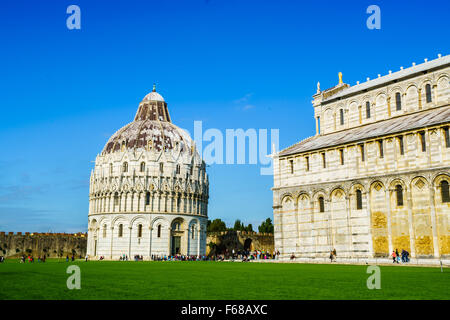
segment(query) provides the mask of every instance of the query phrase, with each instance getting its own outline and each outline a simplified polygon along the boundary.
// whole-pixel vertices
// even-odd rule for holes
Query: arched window
[[[423,131],[419,132],[419,133],[421,145],[421,149],[423,153],[424,152],[426,151],[426,140],[425,133],[426,132]]]
[[[107,234],[107,225],[105,225],[107,224],[103,225],[103,238],[106,238]]]
[[[344,110],[342,109],[340,109],[340,125],[344,125]]]
[[[122,170],[123,169],[122,171],[124,172],[128,172],[128,164],[129,163],[125,162],[123,164]]]
[[[160,238],[161,236],[161,225],[158,225],[157,230],[157,237]]]
[[[146,192],[145,204],[148,205],[150,205],[150,192]]]
[[[176,166],[176,174],[180,174],[180,166],[178,163]]]
[[[123,235],[123,225],[121,224],[119,224],[118,235],[118,237],[122,237]]]
[[[366,103],[366,118],[370,118],[371,117],[370,110],[370,103],[368,100]]]
[[[319,197],[318,199],[319,203],[319,212],[324,212],[324,199],[323,197]]]
[[[428,103],[432,102],[431,86],[430,84],[426,84],[425,88],[426,94],[426,102]]]
[[[449,148],[450,146],[450,138],[449,129],[448,127],[444,127],[444,134],[446,146],[446,148]]]
[[[139,224],[138,227],[138,238],[141,238],[142,236],[142,224]]]
[[[114,174],[113,173],[113,165],[114,164],[110,163],[109,170],[110,175]]]
[[[141,162],[140,167],[140,172],[145,172],[145,162]]]
[[[119,196],[117,191],[114,195],[114,205],[118,205],[119,203]]]
[[[397,202],[397,206],[403,206],[403,189],[401,185],[399,183],[396,187],[396,194]]]
[[[397,111],[401,110],[401,95],[398,91],[395,96],[396,98],[396,109]]]
[[[443,180],[440,185],[441,185],[441,194],[442,202],[445,203],[450,202],[449,185],[449,183],[445,180]]]
[[[357,190],[356,193],[356,198],[357,210],[363,209],[362,208],[362,194],[361,190]]]
[[[191,227],[191,235],[192,239],[195,239],[195,229],[194,225],[192,226]]]
[[[382,158],[384,157],[383,141],[384,140],[378,140],[377,143],[378,141],[379,151],[379,157]]]
[[[160,169],[160,173],[163,173],[164,168],[163,163],[160,163],[159,165]]]
[[[399,143],[399,147],[400,155],[404,155],[404,149],[403,138],[404,137],[400,136],[398,138]]]

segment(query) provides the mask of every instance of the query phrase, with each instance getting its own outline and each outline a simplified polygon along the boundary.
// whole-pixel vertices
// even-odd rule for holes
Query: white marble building
[[[287,258],[293,254],[300,259],[323,259],[329,256],[331,250],[336,249],[338,257],[347,259],[389,257],[393,250],[407,250],[414,259],[450,259],[450,197],[449,193],[450,169],[450,55],[419,64],[352,86],[344,83],[340,74],[338,85],[322,91],[319,84],[313,99],[316,134],[285,149],[274,155],[274,173],[273,204],[275,235],[275,247]]]
[[[101,153],[97,156],[90,180],[90,200],[88,230],[88,255],[92,258],[118,259],[125,254],[131,259],[136,255],[141,255],[147,260],[156,255],[162,256],[179,254],[188,255],[206,254],[206,232],[209,183],[205,164],[201,159],[192,140],[186,132],[172,124],[166,103],[161,95],[153,89],[140,103],[134,121],[121,128],[109,139]]]

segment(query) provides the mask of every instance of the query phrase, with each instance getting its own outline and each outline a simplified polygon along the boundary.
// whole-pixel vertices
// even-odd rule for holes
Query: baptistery
[[[139,105],[134,121],[130,122],[112,135],[95,161],[95,168],[91,171],[90,183],[88,229],[88,257],[96,259],[113,259],[141,257],[146,260],[154,259],[158,257],[180,255],[204,255],[206,251],[206,233],[209,184],[205,165],[188,133],[172,123],[167,104],[161,95],[154,90],[146,95]]]

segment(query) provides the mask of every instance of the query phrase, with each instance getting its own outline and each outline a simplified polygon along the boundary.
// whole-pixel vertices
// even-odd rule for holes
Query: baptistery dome
[[[146,95],[139,105],[134,120],[113,134],[97,157],[90,181],[90,193],[88,255],[97,258],[101,256],[105,259],[117,259],[124,256],[132,257],[141,256],[146,259],[170,255],[203,255],[206,251],[206,227],[209,184],[205,164],[201,159],[190,136],[184,131],[172,123],[165,100],[154,88],[152,92]]]

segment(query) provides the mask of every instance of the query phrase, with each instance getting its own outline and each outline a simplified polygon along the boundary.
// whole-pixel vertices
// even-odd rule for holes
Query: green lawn
[[[12,260],[8,260],[0,266],[0,299],[161,299],[165,300],[182,299],[235,299],[239,300],[252,299],[411,299],[450,299],[450,270],[446,269],[442,274],[439,268],[429,268],[394,266],[381,266],[381,290],[368,290],[366,284],[368,276],[366,266],[254,263],[212,262],[136,262],[78,261],[73,263],[81,267],[81,290],[68,290],[65,282],[69,276],[65,270],[71,263],[53,260],[45,263],[21,264]]]

